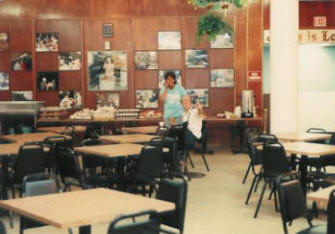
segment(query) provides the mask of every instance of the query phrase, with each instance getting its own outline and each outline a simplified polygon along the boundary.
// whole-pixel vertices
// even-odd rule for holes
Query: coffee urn
[[[254,112],[254,91],[252,90],[243,90],[242,93],[242,113],[241,117],[244,118],[250,118],[254,117],[253,110]]]

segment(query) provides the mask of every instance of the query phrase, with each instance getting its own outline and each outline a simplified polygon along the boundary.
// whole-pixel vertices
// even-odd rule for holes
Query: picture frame
[[[0,89],[1,91],[5,90],[9,90],[10,88],[10,78],[9,73],[4,72],[0,72]]]
[[[158,89],[152,90],[153,89],[148,89],[146,90],[136,90],[136,108],[158,108],[159,89],[158,91]]]
[[[32,71],[32,53],[30,52],[24,52],[20,53],[12,53],[11,56],[11,70],[14,71]]]
[[[82,56],[80,51],[77,51],[73,52],[59,52],[58,57],[59,70],[62,71],[76,71],[81,70],[82,62]]]
[[[221,48],[225,49],[229,49],[234,48],[234,34],[233,32],[229,33],[230,32],[224,32],[224,33],[217,35],[215,40],[211,41],[210,42],[210,48],[217,49],[221,49]]]
[[[109,38],[107,37],[113,37],[113,25],[110,23],[103,23],[103,37]]]
[[[31,91],[12,91],[11,94],[11,100],[14,101],[32,101],[33,99],[33,92]]]
[[[210,87],[217,88],[233,88],[234,86],[234,69],[230,68],[228,69],[211,69],[210,80]]]
[[[164,74],[168,71],[173,71],[176,76],[177,84],[182,85],[182,79],[181,74],[182,76],[181,70],[159,70],[158,79],[158,83],[159,89],[163,88],[165,84]]]
[[[81,109],[82,107],[82,96],[80,92],[76,90],[65,90],[67,91],[61,90],[59,93],[58,97],[59,105],[61,108],[72,109]]]
[[[58,52],[59,44],[59,37],[58,33],[52,32],[46,32],[44,33],[36,33],[36,37],[35,41],[36,47],[36,52]]]
[[[135,51],[135,69],[138,70],[154,70],[158,69],[158,55],[157,51]]]
[[[206,50],[191,49],[189,50],[185,50],[185,64],[186,68],[208,68],[208,54]]]
[[[87,57],[88,75],[88,90],[92,91],[95,90],[103,91],[124,90],[128,90],[127,67],[127,51],[88,51]]]
[[[158,46],[159,50],[181,50],[181,32],[179,31],[159,31],[158,34]]]
[[[188,89],[185,91],[188,93],[186,94],[190,96],[193,104],[194,104],[198,101],[204,107],[209,107],[209,89],[207,88],[203,88],[205,89],[199,88],[201,89]]]
[[[39,91],[54,91],[58,90],[59,73],[55,71],[48,71],[44,72],[37,72],[37,87]]]
[[[103,107],[113,107],[117,109],[120,107],[120,95],[117,93],[97,93],[96,96],[96,108],[99,109]]]
[[[8,49],[9,47],[9,37],[7,32],[0,32],[0,51],[4,51]]]

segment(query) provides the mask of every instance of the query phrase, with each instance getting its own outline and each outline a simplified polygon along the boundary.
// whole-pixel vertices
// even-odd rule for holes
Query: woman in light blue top
[[[184,88],[178,84],[177,85],[176,77],[175,73],[172,71],[168,71],[164,74],[165,84],[165,85],[160,91],[159,101],[164,103],[164,120],[165,126],[169,127],[172,125],[177,124],[181,124],[182,122],[182,118],[184,110],[182,105],[181,102],[182,98],[186,95],[186,92]]]

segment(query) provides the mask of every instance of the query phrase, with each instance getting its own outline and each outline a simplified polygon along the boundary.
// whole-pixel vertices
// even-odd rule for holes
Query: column
[[[299,0],[271,0],[270,15],[270,28],[271,32],[270,36],[271,40],[270,57],[270,91],[271,127],[270,132],[274,133],[286,131],[299,131],[299,116],[298,67],[298,39],[299,17]]]

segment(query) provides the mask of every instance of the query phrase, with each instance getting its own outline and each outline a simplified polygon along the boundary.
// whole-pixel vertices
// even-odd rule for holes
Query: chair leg
[[[206,158],[204,151],[203,150],[201,155],[207,170],[208,171],[210,171]]]
[[[256,212],[255,210],[254,218],[257,218],[258,213],[262,202],[265,190],[268,182],[266,181],[264,181],[264,185],[260,196],[259,201],[257,205]]]
[[[251,162],[250,162],[246,172],[243,179],[242,184],[245,184],[247,177],[251,168]]]
[[[258,176],[257,181],[254,188],[254,192],[256,192],[258,187],[258,185],[260,181],[262,178],[261,176]]]
[[[272,196],[274,192],[274,188],[273,186],[270,192],[268,200],[271,200]]]
[[[278,206],[277,191],[276,185],[274,183],[273,188],[274,199],[275,207],[275,211],[278,212],[279,211]]]
[[[193,161],[190,156],[189,152],[187,152],[187,156],[186,160],[187,162],[187,158],[189,160],[192,167],[193,168],[194,168],[194,164]]]
[[[248,193],[247,198],[245,202],[246,206],[248,204],[251,194],[253,190],[253,188],[257,179],[258,176],[254,176],[251,186]]]

